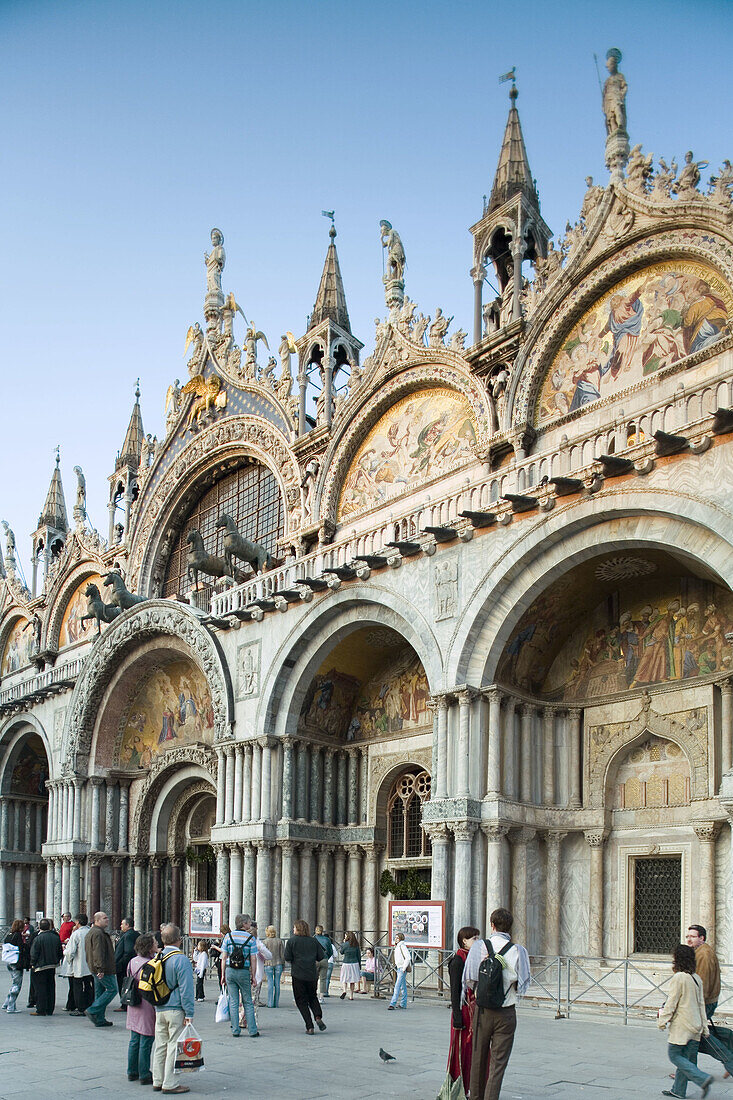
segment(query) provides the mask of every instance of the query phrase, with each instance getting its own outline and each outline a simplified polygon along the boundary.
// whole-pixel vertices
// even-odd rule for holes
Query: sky
[[[457,327],[472,331],[471,224],[478,220],[493,178],[509,105],[500,75],[516,65],[520,118],[545,220],[559,237],[578,214],[588,174],[605,184],[604,127],[597,70],[611,45],[622,49],[631,142],[680,163],[689,148],[714,171],[733,153],[729,61],[733,48],[733,4],[728,0],[617,0],[613,4],[584,0],[368,0],[294,0],[208,3],[183,0],[0,0],[0,98],[3,134],[0,158],[0,289],[2,412],[0,423],[0,516],[13,527],[25,576],[30,576],[31,539],[51,476],[57,443],[69,514],[74,502],[76,464],[86,473],[90,521],[106,536],[108,483],[131,411],[138,376],[145,429],[162,437],[165,391],[174,378],[186,379],[184,344],[188,325],[203,320],[204,258],[213,225],[223,229],[227,259],[223,282],[276,350],[283,331],[302,335],[316,293],[329,236],[321,210],[335,210],[339,255],[353,331],[372,351],[376,316],[385,316],[379,219],[389,219],[402,237],[407,257],[406,291],[426,314],[440,305]]]

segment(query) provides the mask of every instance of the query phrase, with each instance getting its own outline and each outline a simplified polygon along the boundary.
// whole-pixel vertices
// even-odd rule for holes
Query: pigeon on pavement
[[[379,1051],[379,1056],[382,1061],[386,1063],[397,1059],[394,1056],[385,1051],[384,1049],[380,1048]]]

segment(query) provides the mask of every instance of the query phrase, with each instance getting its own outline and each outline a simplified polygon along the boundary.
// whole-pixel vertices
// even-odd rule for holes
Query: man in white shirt
[[[407,1009],[407,974],[411,966],[411,955],[404,942],[404,934],[398,933],[396,937],[394,949],[394,963],[396,970],[396,979],[392,998],[387,1010]]]
[[[497,908],[491,915],[491,933],[489,941],[496,956],[502,951],[504,1002],[499,1008],[475,1007],[473,1026],[473,1046],[470,1090],[471,1100],[498,1100],[502,1083],[513,1045],[516,1028],[516,1005],[530,984],[529,958],[524,947],[511,942],[512,913],[503,908]],[[464,968],[463,977],[464,988],[477,989],[480,964],[490,955],[484,939],[476,939],[469,951]]]

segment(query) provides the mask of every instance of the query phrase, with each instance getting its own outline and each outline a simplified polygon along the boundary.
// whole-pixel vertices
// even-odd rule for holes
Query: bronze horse
[[[193,580],[194,586],[198,589],[198,576],[199,572],[212,577],[223,577],[229,575],[227,564],[224,558],[209,554],[206,550],[202,536],[197,529],[191,529],[186,537],[186,541],[190,548],[187,553],[188,579]]]
[[[145,597],[140,596],[129,592],[121,575],[114,571],[110,571],[103,579],[104,587],[111,587],[112,591],[110,600],[111,604],[123,610],[127,610],[132,607],[145,601]]]
[[[234,578],[235,572],[234,559],[238,558],[249,563],[255,572],[261,572],[273,565],[273,560],[264,546],[249,540],[240,535],[232,518],[227,514],[222,513],[216,522],[216,528],[226,528],[223,541],[226,565],[228,574]]]
[[[122,612],[121,608],[111,604],[105,604],[102,599],[98,587],[90,581],[84,590],[84,594],[87,598],[87,613],[79,619],[82,630],[87,620],[96,619],[97,627],[97,635],[101,634],[101,622],[110,623]]]

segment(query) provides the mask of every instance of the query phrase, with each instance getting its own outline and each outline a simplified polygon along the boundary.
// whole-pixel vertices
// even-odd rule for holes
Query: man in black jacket
[[[40,922],[40,931],[31,944],[30,958],[34,980],[36,999],[36,1011],[30,1015],[43,1016],[52,1015],[55,1007],[55,970],[61,961],[63,953],[58,933],[51,930],[51,921],[43,918]]]
[[[124,917],[121,921],[121,934],[115,948],[115,966],[118,989],[121,993],[123,983],[126,975],[128,964],[135,955],[135,944],[140,933],[134,929],[132,920]],[[114,1011],[126,1011],[122,1005]]]

